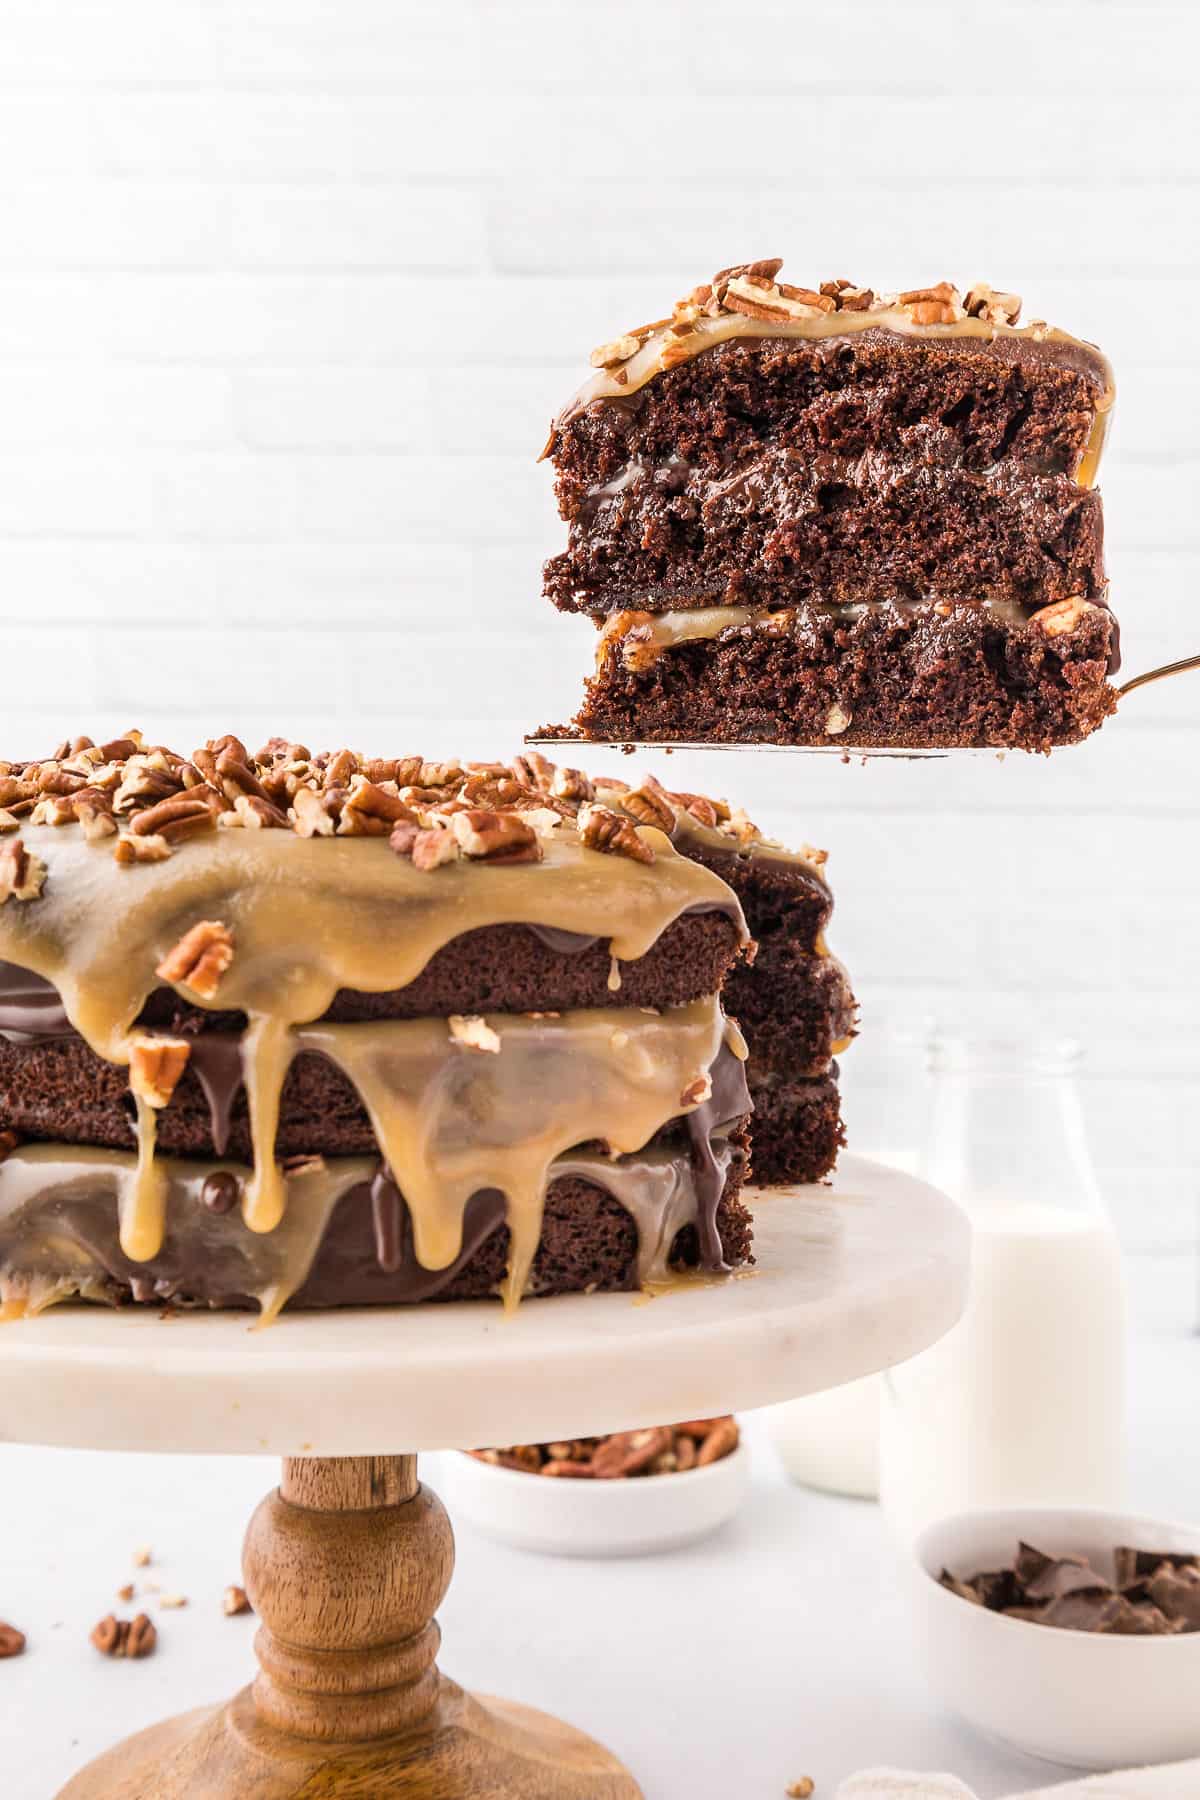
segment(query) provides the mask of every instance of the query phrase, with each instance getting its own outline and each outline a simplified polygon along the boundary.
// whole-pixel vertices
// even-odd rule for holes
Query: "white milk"
[[[883,1378],[880,1497],[890,1524],[901,1539],[910,1539],[930,1520],[959,1510],[1034,1503],[1119,1507],[1124,1483],[1125,1310],[1123,1278],[1116,1235],[1101,1214],[1038,1202],[990,1203],[969,1210],[975,1234],[971,1298],[965,1318],[944,1341]]]
[[[767,1431],[791,1481],[817,1489],[864,1498],[875,1498],[879,1490],[880,1377],[873,1375],[839,1387],[769,1408],[766,1415]]]

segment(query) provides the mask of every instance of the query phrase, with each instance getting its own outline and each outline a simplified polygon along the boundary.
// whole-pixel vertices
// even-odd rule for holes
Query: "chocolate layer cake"
[[[980,284],[963,298],[948,284],[887,297],[834,281],[813,292],[781,282],[773,259],[725,270],[678,303],[671,318],[623,335],[592,353],[597,372],[554,423],[548,444],[569,548],[546,565],[545,593],[562,610],[589,613],[601,631],[596,672],[571,734],[600,739],[772,742],[870,747],[1017,746],[1040,751],[1084,737],[1113,710],[1118,633],[1107,603],[1101,500],[1094,484],[1113,399],[1111,370],[1095,348],[1039,322],[1019,326],[1020,300]]]
[[[0,764],[0,1316],[20,1315],[68,1298],[279,1308],[535,1294],[648,1285],[688,1266],[722,1271],[750,1260],[750,1218],[741,1203],[750,1112],[741,1035],[725,1020],[719,991],[750,941],[731,886],[655,827],[597,803],[557,797],[529,761],[478,765],[322,755],[276,740],[254,757],[230,737],[184,758],[131,737],[99,747],[80,739],[44,762]]]

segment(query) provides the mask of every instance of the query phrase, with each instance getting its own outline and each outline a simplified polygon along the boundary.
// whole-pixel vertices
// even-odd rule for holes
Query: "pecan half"
[[[703,1467],[722,1459],[738,1447],[739,1431],[736,1421],[730,1416],[713,1421],[698,1449],[697,1466]]]
[[[676,810],[667,793],[653,776],[647,775],[638,787],[630,789],[622,796],[621,803],[623,810],[632,815],[639,823],[654,826],[669,834],[674,829],[676,822]]]
[[[1051,603],[1032,614],[1028,623],[1039,626],[1049,638],[1069,634],[1074,631],[1087,613],[1093,610],[1092,605],[1081,597],[1073,597]]]
[[[8,1659],[21,1655],[26,1648],[26,1639],[24,1634],[8,1623],[0,1622],[0,1659]]]
[[[90,1635],[90,1641],[100,1653],[113,1658],[140,1659],[152,1654],[158,1641],[155,1625],[146,1614],[140,1613],[131,1620],[120,1620],[110,1613],[96,1625]]]
[[[182,794],[158,802],[139,812],[131,821],[130,830],[136,837],[159,835],[169,843],[213,831],[216,825],[216,812],[204,799]]]
[[[0,906],[12,899],[21,902],[30,902],[41,897],[47,876],[46,864],[35,854],[27,850],[22,838],[7,838],[0,846]]]
[[[338,829],[339,835],[363,835],[388,836],[396,823],[417,824],[417,814],[395,795],[360,774],[353,777],[347,797],[343,804]]]
[[[652,864],[655,860],[654,848],[641,838],[633,821],[598,803],[588,803],[581,807],[578,816],[578,826],[581,839],[586,848],[605,853],[622,855],[645,864]]]
[[[234,940],[229,928],[219,921],[201,921],[185,934],[157,967],[156,972],[160,979],[174,985],[184,986],[203,999],[212,999],[234,958]]]
[[[595,787],[590,777],[581,770],[565,767],[559,767],[555,771],[551,781],[551,794],[568,801],[581,802],[591,801],[595,796]]]

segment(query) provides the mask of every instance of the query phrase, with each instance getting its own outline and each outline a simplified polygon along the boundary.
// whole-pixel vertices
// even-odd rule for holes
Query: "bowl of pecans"
[[[613,1556],[645,1554],[689,1544],[719,1529],[736,1513],[748,1486],[749,1460],[735,1419],[729,1415],[569,1441],[484,1449],[448,1458],[442,1486],[451,1511],[495,1539],[523,1549],[562,1556]]]

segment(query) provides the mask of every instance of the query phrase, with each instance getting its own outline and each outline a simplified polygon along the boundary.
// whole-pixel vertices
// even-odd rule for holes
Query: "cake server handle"
[[[1156,668],[1139,675],[1120,685],[1117,689],[1118,698],[1122,698],[1137,689],[1151,683],[1189,670],[1200,669],[1200,655],[1194,655]]]

